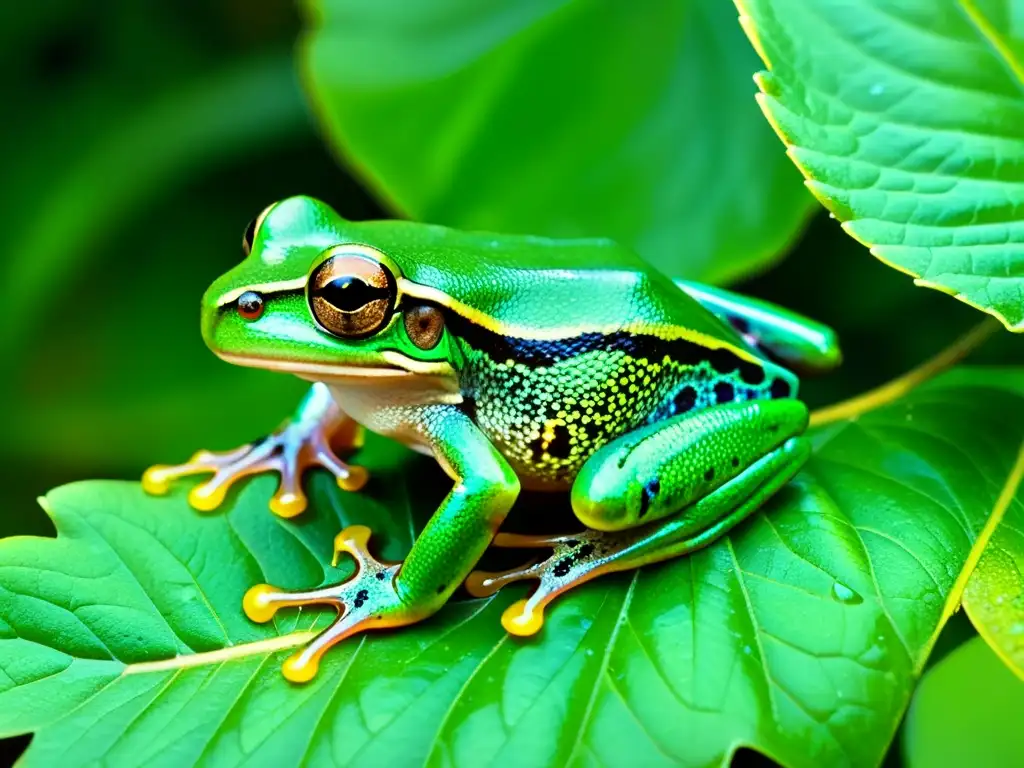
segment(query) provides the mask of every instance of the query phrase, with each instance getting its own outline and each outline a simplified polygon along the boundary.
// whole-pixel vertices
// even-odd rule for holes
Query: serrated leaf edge
[[[1024,478],[1024,441],[1022,441],[1016,461],[996,502],[990,517],[972,549],[964,568],[955,583],[950,596],[957,595],[957,603],[951,606],[947,600],[948,615],[944,610],[942,625],[961,604],[972,624],[990,648],[1017,677],[1024,681],[1024,670],[1014,660],[1009,657],[981,619],[974,613],[970,601],[963,601],[963,594],[971,577],[974,573],[983,553],[1019,489]]]
[[[768,69],[754,74],[753,79],[759,90],[755,99],[767,121],[784,145],[787,155],[805,179],[805,185],[822,206],[829,210],[834,218],[840,218],[834,206],[822,189],[819,183],[802,164],[792,150],[797,147],[786,135],[772,113],[769,102],[772,97],[767,91],[765,77],[772,71],[772,65],[766,53],[753,17],[746,4],[748,0],[733,0],[739,15],[739,23],[755,51]],[[998,320],[1011,332],[1024,332],[1024,321],[1014,324],[995,308],[982,306],[948,286],[940,285],[926,279],[920,274],[890,261],[886,256],[885,247],[870,243],[857,235],[849,225],[854,220],[845,220],[840,222],[843,230],[855,240],[866,247],[872,255],[888,267],[911,277],[916,286],[935,290],[951,296],[965,304]],[[1003,58],[1005,62],[1024,87],[1024,68],[991,27],[971,0],[957,0],[959,6],[978,31]]]

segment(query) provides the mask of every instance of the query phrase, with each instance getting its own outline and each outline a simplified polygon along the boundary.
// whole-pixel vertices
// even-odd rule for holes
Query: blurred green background
[[[3,228],[7,245],[0,266],[0,343],[5,364],[0,471],[8,494],[0,512],[0,535],[48,532],[49,525],[33,500],[55,485],[87,477],[137,478],[149,463],[181,461],[198,447],[226,448],[269,431],[286,413],[306,386],[300,381],[269,373],[233,368],[217,360],[203,347],[198,328],[198,301],[209,281],[241,258],[240,239],[246,223],[271,201],[299,193],[321,197],[352,220],[388,216],[388,210],[326,149],[294,66],[294,46],[302,21],[289,0],[189,0],[88,4],[66,0],[41,0],[28,4],[5,3],[0,15],[4,116],[0,132],[3,149]],[[786,258],[769,271],[734,282],[740,290],[792,307],[837,328],[847,361],[838,374],[805,384],[805,397],[818,406],[877,385],[926,358],[983,318],[978,312],[935,292],[915,288],[907,278],[877,262],[815,204],[814,213]],[[993,365],[1020,361],[1021,341],[1002,331],[971,359]]]

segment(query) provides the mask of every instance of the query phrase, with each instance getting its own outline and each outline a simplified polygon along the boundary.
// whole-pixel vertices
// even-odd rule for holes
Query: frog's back
[[[632,252],[607,240],[555,240],[542,238],[495,236],[410,224],[406,228],[384,227],[379,234],[367,231],[366,238],[402,265],[407,292],[447,307],[447,325],[459,340],[466,362],[460,377],[464,406],[529,487],[565,486],[596,449],[637,426],[727,401],[794,394],[796,378],[756,354],[724,323]]]
[[[630,250],[606,239],[558,239],[465,232],[441,227],[410,223],[396,228],[395,222],[369,222],[353,226],[365,230],[366,240],[398,260],[407,279],[420,286],[426,286],[451,299],[461,315],[515,338],[566,338],[585,333],[611,333],[617,330],[661,336],[713,339],[738,348],[746,348],[736,333]]]

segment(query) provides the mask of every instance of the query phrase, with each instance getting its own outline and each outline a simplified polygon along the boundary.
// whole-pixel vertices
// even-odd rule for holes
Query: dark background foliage
[[[197,324],[199,296],[211,279],[240,259],[239,242],[245,223],[269,202],[298,192],[323,198],[352,220],[385,216],[389,213],[327,152],[294,73],[293,46],[301,21],[288,0],[180,0],[165,2],[43,0],[33,3],[6,3],[0,13],[0,52],[5,116],[1,123],[5,257],[0,263],[0,346],[5,362],[1,472],[7,497],[0,511],[0,535],[47,532],[50,526],[33,499],[60,483],[89,477],[136,478],[151,462],[183,460],[196,447],[226,448],[273,428],[303,390],[303,383],[272,374],[233,368],[214,359],[202,345]],[[872,258],[818,208],[788,257],[770,271],[739,282],[739,289],[804,312],[837,328],[847,360],[840,374],[806,384],[805,395],[812,405],[824,404],[879,384],[935,352],[981,319],[975,311],[933,291],[915,289],[907,279]],[[975,362],[1009,363],[1020,345],[1002,331],[972,358]],[[969,632],[962,623],[952,623],[952,638]]]

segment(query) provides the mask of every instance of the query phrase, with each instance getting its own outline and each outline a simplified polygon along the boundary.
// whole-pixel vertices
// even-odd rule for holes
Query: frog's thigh
[[[793,399],[724,404],[636,431],[598,451],[583,468],[573,488],[573,509],[590,527],[603,529],[551,537],[499,534],[493,544],[504,547],[552,547],[553,553],[547,560],[502,573],[473,572],[465,584],[473,595],[485,596],[516,580],[537,579],[540,583],[533,595],[510,606],[501,622],[513,634],[532,634],[542,627],[544,607],[558,595],[597,576],[675,557],[709,544],[758,508],[796,473],[810,454],[809,442],[801,435],[807,424],[807,407]]]
[[[606,531],[621,530],[647,524],[687,509],[686,518],[694,531],[708,526],[722,514],[711,505],[701,505],[702,515],[698,515],[693,505],[741,474],[759,460],[805,429],[808,416],[806,406],[797,400],[782,399],[728,403],[646,426],[619,438],[595,453],[583,467],[572,488],[572,506],[579,519],[590,528]]]
[[[466,587],[473,595],[484,596],[511,582],[526,579],[538,579],[539,586],[530,596],[511,605],[502,616],[502,624],[511,634],[532,635],[542,627],[545,607],[557,596],[602,574],[632,569],[682,555],[711,543],[749,515],[781,488],[799,469],[810,454],[810,443],[805,437],[791,437],[731,479],[678,514],[644,526],[613,532],[588,530],[582,533],[547,538],[501,534],[495,540],[496,546],[525,547],[550,546],[555,552],[545,561],[503,573],[474,572],[467,580]]]

